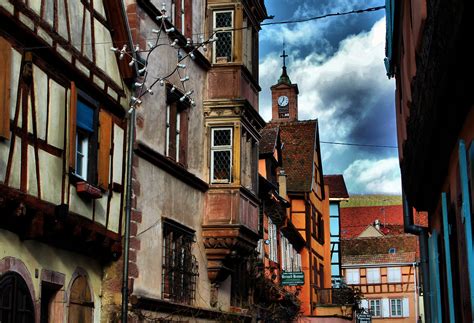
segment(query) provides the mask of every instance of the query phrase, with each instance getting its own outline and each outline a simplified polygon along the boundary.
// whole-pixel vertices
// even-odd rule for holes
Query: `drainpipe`
[[[402,194],[403,198],[404,220],[404,231],[419,236],[420,250],[420,264],[422,275],[424,311],[425,322],[431,322],[430,307],[431,309],[431,295],[429,278],[428,255],[428,232],[426,228],[414,224],[413,213],[413,208],[409,204],[406,197],[404,191]]]
[[[129,117],[129,134],[127,146],[127,157],[126,172],[127,176],[126,181],[126,207],[125,212],[124,235],[123,269],[122,292],[121,321],[123,323],[127,323],[128,319],[128,302],[129,290],[128,286],[129,266],[129,255],[130,233],[131,210],[132,180],[133,145],[135,140],[135,108],[133,107],[128,111]],[[137,57],[132,45],[133,41],[125,5],[124,0],[119,0],[121,8],[121,13],[123,21],[125,21],[125,27],[127,31],[128,41],[128,48],[132,49],[131,52],[135,62],[134,67],[136,76],[139,76],[137,61]]]

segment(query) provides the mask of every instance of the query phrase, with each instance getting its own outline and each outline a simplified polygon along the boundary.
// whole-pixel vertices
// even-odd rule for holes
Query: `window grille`
[[[212,128],[211,149],[211,179],[212,183],[227,183],[231,182],[232,158],[232,128]]]
[[[216,61],[218,57],[226,57],[228,62],[232,61],[233,34],[233,10],[228,10],[226,11],[214,11],[214,30],[218,39],[214,46],[214,60]]]
[[[169,300],[174,302],[186,304],[192,304],[195,298],[196,286],[196,279],[198,275],[198,267],[196,259],[192,254],[192,245],[194,242],[194,234],[184,230],[175,225],[164,223],[163,236],[163,261],[162,284],[162,295],[163,299]]]

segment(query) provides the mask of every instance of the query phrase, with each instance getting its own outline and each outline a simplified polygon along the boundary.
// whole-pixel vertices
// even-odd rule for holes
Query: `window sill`
[[[79,196],[92,199],[97,199],[102,197],[102,191],[98,188],[84,181],[79,181],[75,183],[76,189],[77,192]]]

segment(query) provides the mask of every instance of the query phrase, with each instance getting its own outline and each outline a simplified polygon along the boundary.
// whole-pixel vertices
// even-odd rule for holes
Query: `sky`
[[[298,104],[300,120],[318,118],[321,141],[367,144],[372,145],[397,146],[394,99],[395,83],[387,78],[383,61],[385,46],[385,10],[375,12],[333,17],[302,23],[282,25],[263,26],[260,35],[260,84],[262,88],[260,95],[260,113],[267,122],[271,119],[271,97],[270,86],[276,83],[281,74],[283,41],[287,55],[287,70],[292,83],[297,83],[299,90]],[[324,174],[343,174],[350,194],[401,194],[400,172],[397,149],[338,145],[321,143],[321,150]],[[384,0],[365,1],[345,0],[266,0],[267,13],[276,16],[267,22],[297,19],[384,5]]]

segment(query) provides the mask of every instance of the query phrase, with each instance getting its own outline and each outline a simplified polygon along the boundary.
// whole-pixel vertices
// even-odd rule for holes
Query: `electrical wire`
[[[366,147],[377,148],[383,148],[398,149],[398,146],[386,145],[369,144],[355,143],[340,142],[330,141],[326,141],[320,140],[320,143],[325,144],[339,145],[352,146]]]
[[[263,27],[266,26],[283,25],[301,23],[318,20],[326,18],[356,14],[360,14],[378,11],[379,10],[385,9],[385,6],[378,6],[361,9],[357,9],[349,11],[344,12],[330,13],[322,15],[296,19],[262,23],[259,25]],[[73,46],[84,46],[101,45],[114,44],[111,40],[110,42],[95,42],[76,44],[70,44]],[[18,47],[20,49],[27,50],[44,49],[48,49],[52,47],[45,44],[45,46]],[[225,31],[238,31],[253,27],[251,26],[246,26],[248,27],[233,28],[225,29]],[[204,35],[209,33],[196,33],[191,35],[191,37]],[[157,38],[155,37],[149,39],[145,39],[146,41],[150,40],[154,40]],[[123,42],[126,43],[125,39]]]

